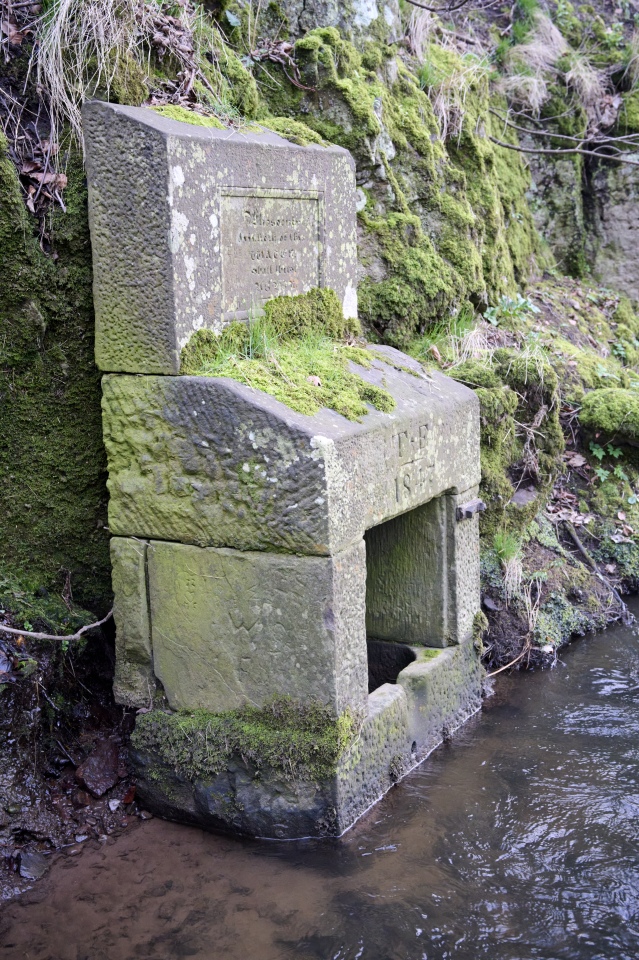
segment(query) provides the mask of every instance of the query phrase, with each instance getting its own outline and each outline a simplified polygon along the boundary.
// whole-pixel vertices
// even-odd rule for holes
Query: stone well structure
[[[356,368],[361,377],[391,392],[397,405],[391,414],[372,410],[357,424],[326,408],[313,417],[296,413],[272,397],[227,378],[179,376],[179,350],[202,325],[217,330],[276,295],[302,293],[316,286],[332,286],[350,317],[356,313],[355,181],[351,156],[339,147],[296,147],[269,132],[230,133],[170,121],[147,110],[92,103],[85,108],[91,227],[95,270],[96,354],[103,378],[104,434],[108,457],[117,650],[115,698],[130,706],[159,708],[222,715],[250,706],[262,710],[278,695],[302,705],[317,701],[336,722],[349,716],[352,733],[328,775],[296,778],[242,756],[230,756],[208,774],[188,770],[145,741],[133,754],[143,798],[165,815],[255,835],[285,837],[342,833],[399,778],[479,706],[481,669],[473,643],[473,621],[479,610],[479,431],[477,398],[470,390],[441,375],[426,376],[418,363],[391,348],[371,347],[371,369]]]

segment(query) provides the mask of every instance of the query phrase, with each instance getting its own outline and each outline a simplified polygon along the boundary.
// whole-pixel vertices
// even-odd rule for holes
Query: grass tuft
[[[252,317],[248,322],[234,321],[217,334],[209,330],[196,331],[181,353],[181,374],[230,378],[271,395],[297,412],[312,416],[325,406],[353,421],[359,421],[369,412],[368,404],[383,412],[392,412],[396,403],[387,391],[368,382],[350,369],[351,362],[365,369],[371,367],[372,355],[352,338],[353,322],[343,320],[340,304],[332,290],[316,290],[298,297],[281,297],[267,303],[264,314]],[[332,309],[334,299],[340,314]]]

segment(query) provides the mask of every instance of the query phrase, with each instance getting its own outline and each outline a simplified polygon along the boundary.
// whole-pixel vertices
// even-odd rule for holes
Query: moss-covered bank
[[[0,133],[0,245],[3,275],[0,287],[0,479],[3,507],[0,513],[0,565],[32,588],[60,589],[69,574],[74,599],[96,611],[106,610],[110,595],[110,575],[106,521],[105,456],[102,443],[99,376],[93,361],[93,326],[91,255],[86,206],[86,187],[80,159],[74,154],[68,168],[69,184],[65,192],[66,211],[57,210],[49,215],[54,254],[43,253],[36,232],[36,223],[25,209],[15,169],[8,156],[4,139]]]

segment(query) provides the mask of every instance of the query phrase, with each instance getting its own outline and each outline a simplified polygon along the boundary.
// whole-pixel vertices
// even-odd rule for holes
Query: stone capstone
[[[314,287],[329,287],[338,293],[346,318],[357,316],[355,187],[354,164],[349,152],[336,146],[296,146],[263,127],[244,133],[197,126],[160,116],[151,109],[120,106],[93,101],[83,107],[89,189],[89,216],[93,253],[97,365],[101,370],[136,373],[178,374],[181,349],[195,330],[209,328],[218,331],[231,320],[245,318],[273,296],[304,293]]]

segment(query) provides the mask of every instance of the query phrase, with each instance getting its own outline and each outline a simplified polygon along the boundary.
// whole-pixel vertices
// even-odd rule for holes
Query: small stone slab
[[[76,779],[92,794],[96,797],[100,797],[118,782],[119,778],[118,772],[119,762],[119,745],[113,740],[104,740],[99,743],[88,757],[76,770]]]
[[[104,371],[170,374],[179,372],[180,351],[197,328],[221,329],[228,321],[245,318],[273,296],[301,294],[317,286],[332,288],[340,297],[346,318],[357,316],[356,273],[356,190],[353,160],[347,150],[334,146],[296,146],[264,128],[245,133],[207,128],[167,119],[148,108],[134,108],[93,101],[83,108],[89,191],[89,214],[93,255],[97,366]]]

